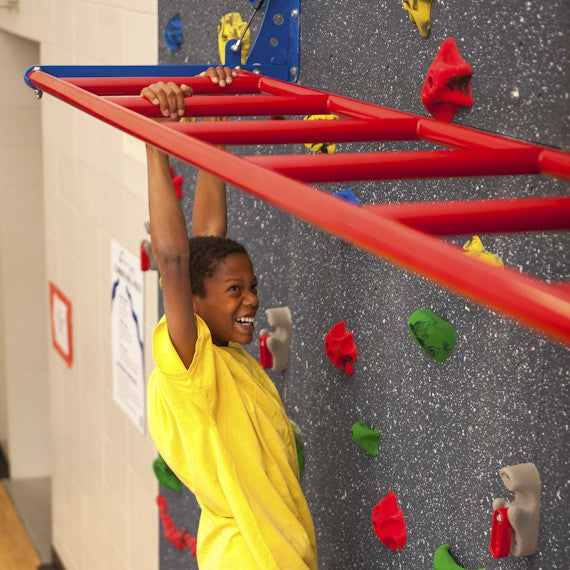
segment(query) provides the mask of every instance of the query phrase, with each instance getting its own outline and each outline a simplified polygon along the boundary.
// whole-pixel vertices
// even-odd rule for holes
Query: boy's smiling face
[[[246,344],[252,342],[254,327],[253,321],[259,305],[257,294],[257,282],[251,261],[246,254],[238,253],[232,253],[218,262],[212,276],[204,279],[205,297],[193,295],[194,312],[200,316],[209,327],[214,344],[221,346],[227,345],[228,341]]]

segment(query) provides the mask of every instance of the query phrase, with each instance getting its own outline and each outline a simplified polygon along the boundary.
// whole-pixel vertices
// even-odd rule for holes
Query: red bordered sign
[[[72,330],[71,319],[72,307],[71,302],[62,292],[57,286],[50,281],[49,284],[50,306],[52,341],[53,346],[65,361],[68,367],[71,367],[73,359]]]

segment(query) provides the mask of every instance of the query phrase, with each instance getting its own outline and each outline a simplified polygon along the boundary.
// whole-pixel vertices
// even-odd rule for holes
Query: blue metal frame
[[[299,75],[300,49],[300,0],[267,0],[264,18],[253,46],[244,65],[241,65],[241,46],[235,53],[230,47],[238,40],[229,40],[226,45],[226,66],[238,67],[270,77],[286,81],[297,82]],[[210,65],[167,65],[153,66],[149,65],[127,66],[48,66],[32,66],[26,70],[24,78],[29,88],[36,89],[29,80],[28,75],[34,69],[40,67],[42,71],[59,78],[72,77],[132,77],[189,76],[196,75],[207,69]]]
[[[258,72],[264,75],[286,81],[297,82],[299,75],[300,51],[300,0],[268,0],[265,10],[265,15],[254,44],[243,68],[249,71]],[[238,40],[231,40],[226,43],[225,62],[231,67],[240,66],[241,58],[241,47],[235,52],[230,49]]]
[[[28,86],[35,90],[29,79],[29,73],[34,70],[39,69],[44,72],[59,78],[78,77],[174,77],[178,76],[185,77],[196,75],[207,69],[209,65],[103,65],[99,66],[93,65],[79,65],[57,66],[48,65],[44,66],[32,66],[25,71],[24,78]]]

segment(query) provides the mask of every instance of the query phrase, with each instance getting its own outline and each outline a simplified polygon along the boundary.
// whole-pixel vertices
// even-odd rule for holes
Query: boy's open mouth
[[[254,325],[254,317],[252,316],[243,316],[235,319],[235,320],[241,328],[242,327],[249,332],[253,329]]]

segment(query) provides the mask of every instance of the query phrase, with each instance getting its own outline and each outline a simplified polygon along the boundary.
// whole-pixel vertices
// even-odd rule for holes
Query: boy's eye
[[[238,291],[239,289],[238,285],[233,285],[231,286],[230,286],[228,290],[231,291]]]

